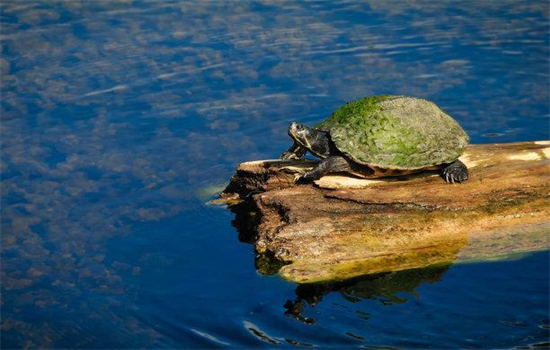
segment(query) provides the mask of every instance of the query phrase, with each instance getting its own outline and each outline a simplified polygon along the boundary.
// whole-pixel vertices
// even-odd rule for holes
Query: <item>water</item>
[[[239,242],[230,211],[203,204],[229,179],[239,161],[277,157],[290,143],[285,131],[291,119],[316,124],[344,102],[370,94],[395,93],[432,99],[457,119],[475,143],[549,139],[549,4],[545,1],[317,1],[299,2],[259,1],[24,1],[6,0],[1,3],[2,69],[1,105],[2,249],[2,348],[252,348],[293,347],[502,348],[543,345],[549,338],[549,254],[539,253],[515,261],[449,266],[359,279],[338,285],[299,286],[255,272],[253,246]]]

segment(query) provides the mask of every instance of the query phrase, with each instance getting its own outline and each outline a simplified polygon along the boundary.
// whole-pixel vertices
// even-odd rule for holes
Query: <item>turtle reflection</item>
[[[409,293],[418,298],[417,288],[425,283],[438,283],[451,265],[448,265],[434,266],[426,268],[400,271],[364,276],[345,281],[327,283],[305,284],[299,285],[295,291],[296,297],[293,301],[288,299],[284,306],[285,310],[285,315],[307,324],[312,324],[316,321],[309,317],[302,316],[307,305],[314,307],[321,302],[324,296],[332,292],[338,292],[348,301],[354,303],[366,299],[376,300],[387,306],[406,303],[408,299],[397,295],[404,292]],[[362,315],[361,318],[368,318],[368,315]]]

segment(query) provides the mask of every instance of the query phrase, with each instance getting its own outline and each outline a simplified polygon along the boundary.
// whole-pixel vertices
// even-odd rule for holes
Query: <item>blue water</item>
[[[1,259],[1,348],[292,348],[296,347],[347,348],[385,346],[395,348],[505,348],[543,346],[549,340],[549,254],[539,253],[514,261],[460,265],[367,277],[335,285],[298,286],[255,271],[253,246],[239,241],[230,211],[204,204],[226,183],[240,161],[276,157],[290,145],[285,129],[291,119],[316,124],[344,102],[367,95],[389,93],[417,96],[434,101],[459,121],[475,143],[549,139],[549,5],[547,1],[285,1],[26,1],[4,0],[0,3],[1,43]]]

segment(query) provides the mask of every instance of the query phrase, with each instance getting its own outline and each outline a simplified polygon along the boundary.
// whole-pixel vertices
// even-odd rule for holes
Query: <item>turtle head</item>
[[[315,130],[308,127],[295,121],[292,121],[288,129],[288,133],[291,138],[305,148],[311,151],[313,141],[316,139],[317,132]]]
[[[328,133],[315,128],[311,128],[295,121],[290,124],[288,130],[288,134],[297,144],[306,149],[311,153],[321,158],[325,158],[329,156],[331,151],[329,137]]]

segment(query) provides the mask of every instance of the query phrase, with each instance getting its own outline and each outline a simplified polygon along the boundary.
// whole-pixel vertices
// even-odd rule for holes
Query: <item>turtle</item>
[[[366,97],[350,102],[336,110],[324,121],[311,128],[294,120],[288,127],[288,133],[293,141],[292,146],[280,155],[281,160],[303,159],[308,151],[322,160],[313,169],[296,179],[300,182],[310,182],[316,180],[329,173],[342,172],[365,178],[377,178],[391,176],[400,176],[427,170],[439,170],[442,177],[447,183],[462,182],[468,180],[468,170],[465,164],[459,160],[469,142],[469,136],[455,120],[434,103],[423,99],[398,95],[378,95]]]

